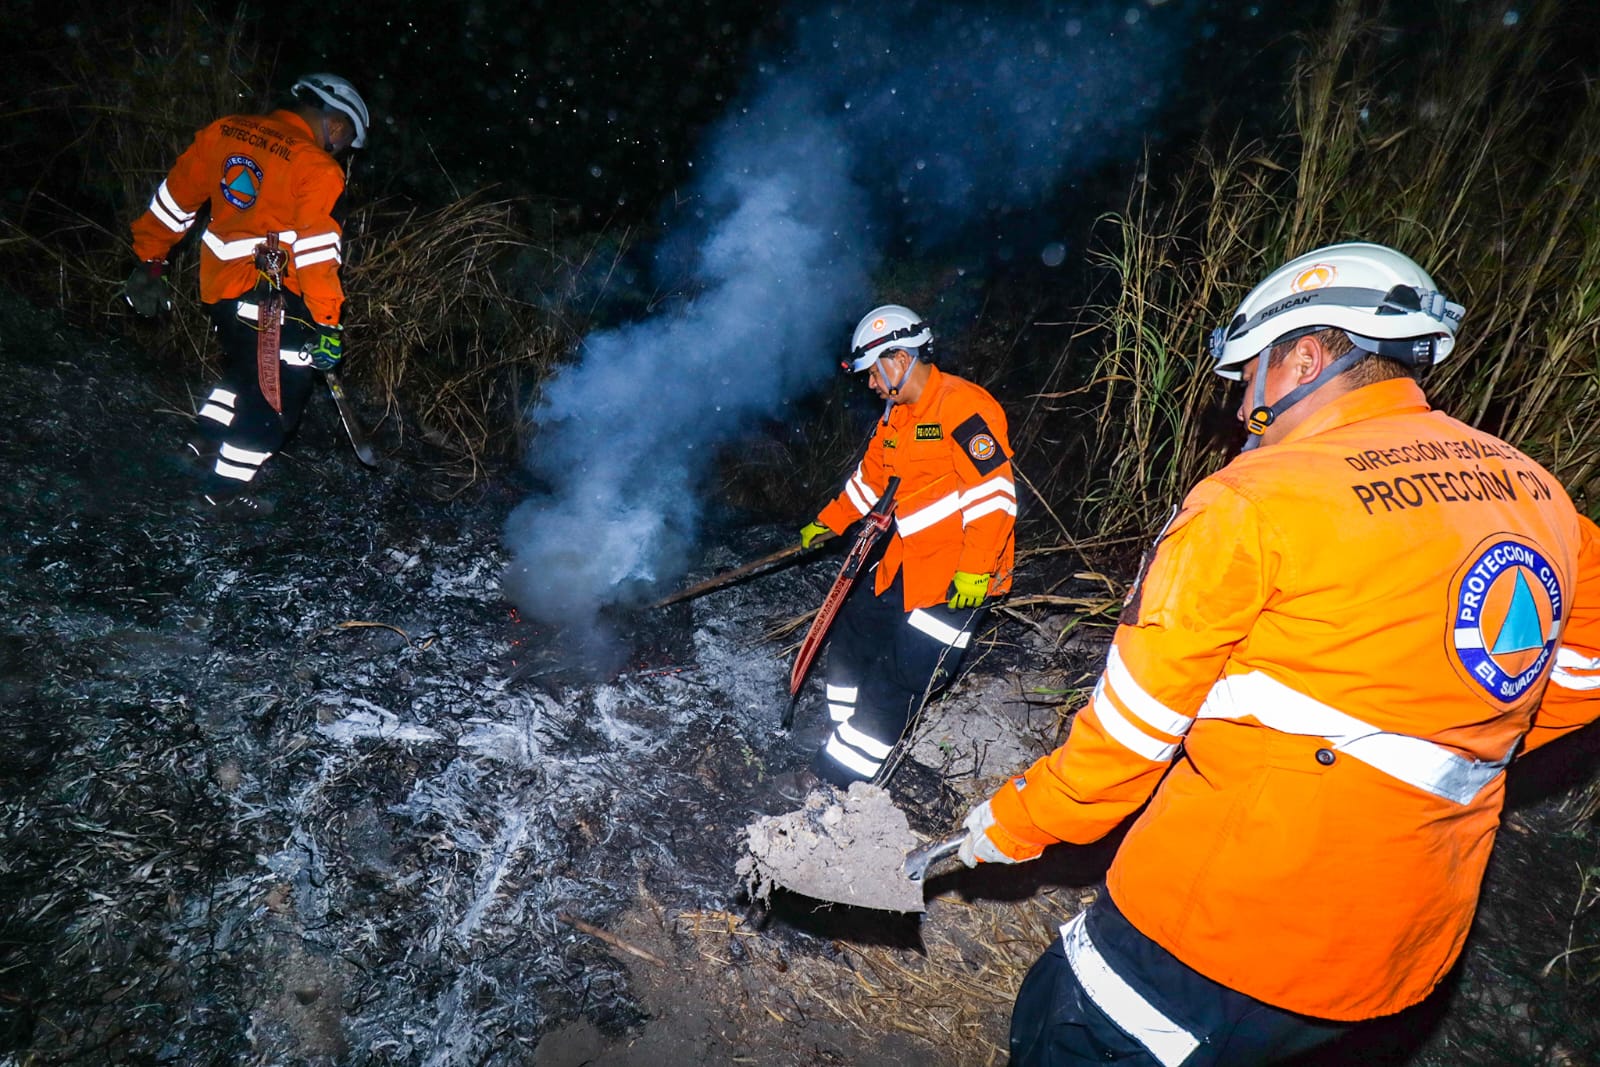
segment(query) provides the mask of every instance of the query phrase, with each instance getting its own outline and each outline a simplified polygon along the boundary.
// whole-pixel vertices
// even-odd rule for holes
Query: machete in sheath
[[[281,415],[280,349],[281,329],[285,303],[282,291],[282,279],[287,260],[287,250],[281,247],[279,235],[274,232],[267,234],[264,243],[255,248],[255,266],[269,288],[258,304],[257,365],[260,391],[272,410]]]
[[[788,728],[792,723],[796,698],[809,669],[834,619],[860,573],[874,545],[893,520],[893,502],[900,480],[898,476],[889,478],[884,491],[874,506],[864,517],[855,541],[845,558],[834,582],[812,622],[793,664],[790,681],[791,700],[783,718],[783,727]]]

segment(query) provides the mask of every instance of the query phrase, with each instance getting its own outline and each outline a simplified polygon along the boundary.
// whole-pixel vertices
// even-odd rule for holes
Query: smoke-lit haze
[[[793,48],[781,59],[760,64],[746,93],[714,130],[697,165],[695,232],[673,235],[668,244],[693,246],[693,294],[666,313],[586,338],[577,361],[549,381],[530,416],[539,429],[527,463],[552,489],[515,508],[507,523],[507,594],[527,615],[587,627],[602,607],[678,579],[697,533],[700,480],[723,444],[819,384],[837,365],[859,314],[898,295],[871,289],[872,274],[884,256],[907,248],[967,240],[978,223],[1027,209],[1111,153],[1134,151],[1173,57],[1177,12],[1136,5],[1056,5],[1026,18],[973,6],[897,4],[891,12],[833,8],[799,19]]]

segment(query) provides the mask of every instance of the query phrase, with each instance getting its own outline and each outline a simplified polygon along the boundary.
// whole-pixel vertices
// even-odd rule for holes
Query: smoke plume
[[[1004,14],[985,4],[941,5],[907,2],[885,10],[825,8],[796,20],[795,40],[783,58],[758,65],[746,95],[715,128],[697,165],[696,222],[666,244],[692,247],[692,293],[668,312],[585,338],[579,360],[549,379],[530,416],[539,431],[527,463],[551,489],[522,503],[508,519],[506,593],[527,615],[579,627],[592,625],[600,609],[679,578],[700,517],[699,484],[721,445],[818,385],[847,347],[848,331],[862,312],[897,295],[872,291],[870,277],[888,251],[968,240],[981,224],[1027,212],[1077,174],[1135,145],[1171,59],[1171,34],[1145,5],[1077,5],[1070,10]]]

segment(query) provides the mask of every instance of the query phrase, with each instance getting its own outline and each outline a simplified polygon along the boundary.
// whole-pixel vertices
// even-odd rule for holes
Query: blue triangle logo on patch
[[[1525,572],[1519,569],[1515,576],[1515,586],[1510,604],[1501,628],[1495,640],[1492,653],[1496,655],[1520,652],[1542,647],[1545,643],[1542,624],[1536,603],[1527,583]]]
[[[242,171],[228,184],[231,190],[245,197],[254,197],[257,191],[252,177],[248,171]]]

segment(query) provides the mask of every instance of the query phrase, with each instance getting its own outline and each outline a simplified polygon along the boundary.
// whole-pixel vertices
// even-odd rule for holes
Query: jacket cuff
[[[1006,782],[991,798],[991,809],[995,822],[987,831],[994,844],[1009,856],[1021,860],[1030,859],[1038,855],[1046,846],[1056,843],[1061,839],[1041,829],[1034,823],[1022,803],[1019,782],[1025,784],[1025,776],[1019,775]]]

